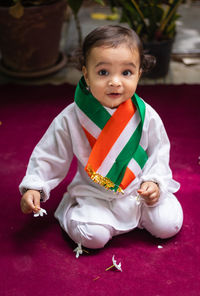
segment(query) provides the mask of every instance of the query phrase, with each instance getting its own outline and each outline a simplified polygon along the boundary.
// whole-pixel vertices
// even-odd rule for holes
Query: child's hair
[[[140,68],[144,71],[142,72],[147,72],[155,66],[156,60],[154,56],[144,54],[143,50],[143,46],[141,41],[135,31],[129,28],[117,25],[106,25],[104,26],[98,27],[91,32],[85,37],[79,57],[80,64],[81,68],[87,65],[87,60],[89,55],[92,48],[102,46],[102,45],[110,47],[116,47],[121,44],[125,43],[131,48],[137,48],[139,53],[140,59]]]

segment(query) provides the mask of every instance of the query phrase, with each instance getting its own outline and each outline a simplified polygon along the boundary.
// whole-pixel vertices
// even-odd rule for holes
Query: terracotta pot
[[[144,49],[145,53],[150,54],[156,57],[156,66],[152,69],[150,73],[144,75],[145,77],[152,78],[160,78],[166,76],[168,72],[169,68],[171,54],[173,42],[175,40],[164,40],[166,41],[162,41],[158,42],[156,41],[145,43],[144,45]]]
[[[19,19],[12,17],[9,13],[9,9],[5,7],[0,7],[0,49],[2,57],[1,64],[7,69],[16,72],[35,72],[55,66],[59,58],[59,47],[62,27],[66,5],[66,1],[60,0],[62,1],[57,1],[49,5],[34,7],[25,7],[23,16]]]

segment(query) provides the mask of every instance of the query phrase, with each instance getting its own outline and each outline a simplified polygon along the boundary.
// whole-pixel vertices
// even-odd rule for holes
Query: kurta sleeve
[[[152,181],[158,183],[161,193],[161,197],[166,195],[167,192],[173,193],[177,191],[180,187],[179,183],[172,179],[172,172],[169,165],[170,147],[170,143],[165,129],[162,121],[156,111],[148,105],[147,116],[146,122],[144,124],[144,129],[146,129],[146,134],[148,135],[147,144],[148,142],[147,148],[148,160],[144,167],[143,174],[141,178],[141,182],[148,181]]]
[[[50,191],[58,185],[64,178],[68,172],[73,156],[71,138],[69,130],[66,116],[64,116],[64,110],[53,121],[40,141],[36,146],[30,158],[25,177],[23,179],[19,187],[21,193],[23,194],[26,188],[30,189],[41,190],[43,191],[43,201],[46,201],[49,197]]]

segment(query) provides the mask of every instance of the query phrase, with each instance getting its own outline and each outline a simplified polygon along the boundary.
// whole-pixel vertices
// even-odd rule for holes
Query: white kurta
[[[74,154],[78,161],[78,169],[74,178],[68,188],[55,214],[62,227],[67,231],[66,215],[70,207],[76,204],[77,205],[72,212],[71,218],[76,221],[88,223],[98,223],[111,226],[115,229],[121,231],[127,231],[138,226],[141,213],[141,204],[136,201],[137,191],[143,181],[153,181],[159,184],[160,190],[160,195],[159,204],[163,198],[168,198],[179,189],[179,183],[173,180],[171,171],[169,165],[169,152],[170,146],[168,138],[162,122],[159,116],[151,106],[146,103],[146,112],[140,144],[147,153],[149,158],[140,174],[125,190],[124,195],[111,192],[96,184],[90,179],[84,169],[90,154],[91,148],[83,130],[80,125],[76,112],[74,103],[72,103],[61,112],[54,120],[32,153],[28,166],[26,174],[20,185],[20,192],[23,193],[25,188],[39,190],[43,190],[44,194],[44,201],[48,200],[51,190],[54,188],[63,180],[68,172]],[[114,110],[106,108],[111,114]]]

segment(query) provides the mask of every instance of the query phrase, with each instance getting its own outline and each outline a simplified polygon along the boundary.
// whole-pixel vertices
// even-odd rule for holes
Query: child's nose
[[[109,87],[110,86],[116,87],[121,86],[121,82],[119,78],[118,77],[114,77],[109,81],[108,85],[109,83]]]

